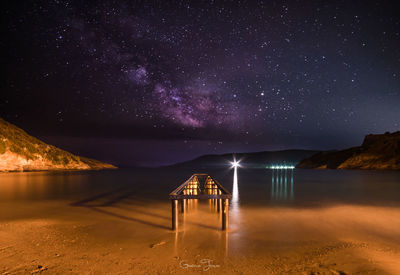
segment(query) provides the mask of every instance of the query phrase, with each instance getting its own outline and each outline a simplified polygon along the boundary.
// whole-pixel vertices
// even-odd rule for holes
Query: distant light
[[[233,162],[229,162],[231,163],[231,167],[234,168],[240,167],[240,160],[236,160],[236,158],[237,157],[233,156]]]
[[[235,160],[232,162],[231,161],[232,168],[240,167],[239,162]]]
[[[295,166],[281,165],[273,165],[266,168],[278,170],[279,169],[295,169]]]

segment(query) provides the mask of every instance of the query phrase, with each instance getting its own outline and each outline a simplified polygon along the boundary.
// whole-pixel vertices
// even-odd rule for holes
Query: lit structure
[[[273,165],[266,168],[277,170],[275,169],[295,169],[295,166],[287,165]]]
[[[169,194],[171,200],[172,214],[172,229],[177,231],[178,227],[178,201],[181,201],[181,211],[184,212],[185,210],[186,200],[191,199],[208,199],[215,200],[217,204],[218,211],[222,213],[222,230],[226,230],[228,226],[228,214],[229,200],[232,196],[219,182],[207,174],[193,174],[190,178]]]

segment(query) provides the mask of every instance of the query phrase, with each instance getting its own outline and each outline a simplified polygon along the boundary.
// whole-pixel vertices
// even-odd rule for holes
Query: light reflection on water
[[[234,167],[233,179],[232,188],[232,197],[230,203],[230,224],[234,225],[234,227],[238,226],[239,225],[241,221],[240,210],[239,189],[238,176],[238,167]]]
[[[271,189],[271,200],[282,200],[288,200],[288,199],[292,200],[294,197],[294,178],[293,173],[294,175],[293,169],[288,170],[286,169],[282,169],[280,170],[272,170]]]
[[[199,228],[206,233],[210,232],[210,238],[218,234],[218,245],[223,246],[225,251],[239,251],[244,247],[243,237],[247,234],[245,225],[253,222],[247,212],[255,207],[268,209],[274,203],[292,208],[307,206],[317,207],[332,204],[356,204],[400,206],[400,171],[361,171],[313,170],[281,170],[249,169],[236,167],[232,170],[222,169],[208,169],[208,173],[220,181],[222,185],[232,192],[232,198],[230,202],[229,231],[220,231],[221,225],[215,203],[211,204],[214,212],[210,212],[208,202],[192,200],[186,204],[187,212],[180,216],[180,231],[173,234],[176,249],[181,252],[192,238],[196,238],[197,231],[190,228]],[[133,210],[126,215],[135,220],[142,219],[149,224],[158,223],[151,219],[147,220],[135,214],[136,207],[147,207],[149,213],[154,213],[149,205],[160,202],[165,203],[163,227],[170,227],[170,207],[168,194],[198,169],[164,168],[166,169],[124,169],[108,171],[57,172],[18,173],[0,174],[0,203],[7,203],[7,207],[12,207],[14,200],[16,206],[30,206],[34,204],[23,204],[24,201],[65,200],[68,205],[88,205],[99,208],[106,206],[123,206]],[[3,210],[5,220],[10,217]],[[155,212],[155,217],[159,217],[161,213]]]
[[[234,211],[237,211],[239,207],[239,195],[238,182],[237,167],[234,167],[233,183],[232,192],[232,197],[231,201],[232,207],[230,208]]]
[[[250,205],[255,205],[267,207],[272,203],[291,202],[290,207],[305,206],[316,206],[334,203],[352,203],[390,205],[400,205],[400,171],[366,171],[308,170],[298,169],[294,171],[288,170],[247,169],[238,167],[229,173],[226,169],[207,169],[208,173],[214,177],[233,194],[230,203],[230,210],[231,214]],[[184,169],[174,167],[162,169],[123,169],[108,171],[54,172],[19,173],[0,174],[0,202],[9,201],[18,202],[36,200],[66,200],[74,202],[108,193],[117,196],[127,196],[149,201],[168,202],[168,194],[182,182],[195,172],[199,172],[198,168]]]
[[[228,254],[229,248],[234,249],[240,249],[240,225],[242,222],[240,210],[239,196],[238,167],[234,167],[233,179],[232,188],[232,194],[229,218],[230,218],[229,223],[229,229],[230,230],[226,231],[223,239],[225,243],[225,248],[226,254]],[[228,239],[228,231],[229,231],[231,235]]]

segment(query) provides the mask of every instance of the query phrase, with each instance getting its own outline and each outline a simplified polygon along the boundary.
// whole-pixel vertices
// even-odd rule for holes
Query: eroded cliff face
[[[70,153],[43,142],[31,136],[21,129],[7,122],[0,118],[0,172],[15,171],[27,171],[50,170],[78,170],[101,169],[112,169],[117,167],[110,164],[103,163],[98,161],[82,157],[76,156]]]
[[[318,153],[307,159],[301,161],[296,167],[301,168],[328,169],[374,169],[385,170],[383,169],[395,170],[400,169],[400,131],[397,132],[374,135],[367,135],[364,139],[363,144],[359,147],[355,147],[341,151],[323,152]]]

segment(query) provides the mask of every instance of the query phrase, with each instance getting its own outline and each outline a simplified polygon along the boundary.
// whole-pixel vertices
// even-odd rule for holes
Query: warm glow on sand
[[[344,205],[322,208],[296,209],[247,207],[241,210],[241,216],[232,216],[229,234],[218,230],[219,226],[218,216],[211,212],[207,204],[203,203],[192,205],[189,212],[185,214],[182,231],[172,234],[169,229],[170,221],[169,204],[156,204],[150,207],[145,203],[138,201],[134,204],[127,202],[108,207],[95,206],[91,207],[71,207],[62,202],[34,203],[29,206],[14,208],[12,218],[10,212],[1,214],[0,232],[1,246],[1,261],[0,268],[2,272],[18,273],[35,270],[39,264],[46,267],[57,273],[73,272],[106,273],[117,273],[129,270],[135,274],[143,274],[151,264],[153,270],[168,270],[173,273],[182,272],[179,262],[183,260],[193,263],[205,257],[220,265],[218,272],[232,273],[234,270],[246,273],[298,273],[310,271],[325,273],[343,271],[351,273],[362,272],[399,274],[400,244],[400,210],[396,208]],[[12,206],[2,203],[2,209]]]

